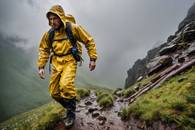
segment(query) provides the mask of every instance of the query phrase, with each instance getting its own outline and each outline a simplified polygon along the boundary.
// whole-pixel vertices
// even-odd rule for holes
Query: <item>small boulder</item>
[[[137,78],[137,82],[141,81],[141,80],[145,77],[141,76]]]
[[[87,105],[92,105],[92,102],[88,101],[87,102],[86,100],[85,105],[89,106]]]
[[[89,108],[88,111],[89,113],[93,113],[93,112],[98,110],[98,108],[92,107],[94,108]]]
[[[175,37],[176,39],[176,35],[170,35],[167,40],[167,42],[171,42]]]
[[[185,57],[183,56],[181,57],[179,57],[178,60],[179,63],[184,63],[185,61]]]
[[[160,56],[172,53],[177,50],[177,44],[173,44],[171,45],[170,45],[161,49],[159,52],[159,54]]]
[[[97,119],[99,120],[99,125],[104,125],[107,119],[107,118],[103,116],[99,116]]]
[[[194,40],[195,40],[195,30],[188,30],[190,31],[185,31],[182,36],[183,39],[181,39],[185,42],[190,42]]]
[[[158,72],[166,67],[170,67],[168,66],[172,65],[173,60],[171,56],[165,55],[163,56],[154,58],[157,60],[152,62],[156,62],[152,64],[155,66],[150,66],[149,70],[148,75],[153,75],[153,74]]]
[[[190,46],[187,51],[188,54],[186,55],[190,56],[194,56],[195,54],[195,42],[193,42]]]
[[[93,112],[92,115],[93,118],[95,118],[99,116],[100,114],[97,112]]]

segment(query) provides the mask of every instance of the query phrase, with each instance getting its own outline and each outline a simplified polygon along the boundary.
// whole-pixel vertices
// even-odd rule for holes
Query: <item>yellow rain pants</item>
[[[77,63],[75,59],[69,55],[65,57],[67,58],[66,59],[65,59],[61,57],[57,57],[53,56],[52,61],[53,64],[52,69],[50,83],[49,88],[50,94],[54,99],[58,101],[62,98],[68,99],[72,99],[72,98],[76,97],[76,92],[74,84],[75,76],[76,75]],[[71,59],[69,60],[65,60],[67,59],[68,56]],[[61,60],[58,59],[58,61],[56,60],[57,58],[61,58]],[[58,66],[55,66],[56,65]]]

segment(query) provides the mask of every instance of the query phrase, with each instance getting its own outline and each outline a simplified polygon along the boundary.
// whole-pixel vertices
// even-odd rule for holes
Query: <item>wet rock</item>
[[[173,60],[170,56],[166,55],[165,56],[161,56],[159,62],[159,64],[166,65],[171,64]]]
[[[151,75],[158,72],[163,69],[163,68],[168,67],[171,65],[172,65],[173,60],[170,56],[166,55],[163,56],[155,58],[157,60],[152,61],[155,63],[151,63],[155,66],[150,66],[150,68],[148,74],[149,75]]]
[[[80,122],[81,126],[84,126],[85,125],[83,121],[83,119],[81,119],[81,124]]]
[[[179,53],[175,54],[174,57],[173,55],[174,59],[178,59],[181,54],[177,54]]]
[[[179,63],[184,63],[185,61],[185,57],[183,56],[181,57],[179,57],[178,60]]]
[[[109,124],[114,125],[114,122],[113,121],[109,121]]]
[[[110,127],[108,126],[107,125],[106,130],[110,130]]]
[[[158,56],[154,58],[151,60],[150,61],[147,65],[146,65],[148,69],[149,69],[153,68],[159,64],[161,64],[162,60],[165,59],[169,58],[171,56],[165,55],[163,56]]]
[[[194,40],[195,40],[195,30],[188,30],[190,31],[185,31],[183,34],[183,39],[181,39],[185,42],[190,42]]]
[[[82,109],[76,109],[76,112],[81,112]]]
[[[170,42],[175,38],[177,37],[175,35],[171,35],[167,38],[167,42]]]
[[[106,109],[104,107],[100,107],[99,110],[100,111],[104,111]]]
[[[85,105],[79,104],[78,107],[82,107],[80,108],[87,107]]]
[[[95,94],[94,94],[89,97],[92,99],[96,99],[96,98]]]
[[[123,92],[122,88],[118,88],[114,91],[114,95],[115,95],[119,97],[123,96],[122,95],[122,91]]]
[[[182,49],[183,50],[188,48],[189,47],[189,43],[183,42],[176,44],[178,45],[177,49],[179,50]]]
[[[193,23],[195,19],[194,15],[195,17],[195,12],[194,7],[195,9],[195,4],[193,4],[188,11],[187,15],[186,16],[181,22],[178,27],[179,30],[181,30],[184,26],[190,24],[188,23]],[[192,26],[191,24],[190,26]]]
[[[137,79],[137,82],[141,81],[141,80],[145,77],[141,76]]]
[[[98,108],[92,107],[94,108],[89,108],[88,111],[89,113],[93,113],[93,112],[98,110]]]
[[[99,116],[100,114],[97,112],[93,112],[92,115],[93,118],[95,118]]]
[[[128,76],[125,82],[125,88],[127,88],[131,85],[135,83],[137,78],[141,76],[143,76],[147,75],[146,60],[147,59],[140,60],[140,59],[136,61],[132,68],[127,71]],[[152,54],[148,53],[149,56],[148,57]],[[153,53],[151,57],[154,55]],[[152,53],[154,52],[152,51],[151,51]]]
[[[195,49],[193,50],[191,50],[188,54],[188,56],[194,56],[195,54]]]
[[[95,125],[91,122],[87,122],[87,125],[91,126]]]
[[[140,84],[142,83],[138,83],[134,88],[137,92],[138,91],[142,85]]]
[[[148,73],[149,76],[154,74],[155,73],[156,73],[161,70],[162,66],[160,63],[159,65],[157,65],[153,68],[150,69]]]
[[[107,118],[103,116],[99,116],[97,119],[99,120],[99,125],[104,125],[107,119]]]
[[[143,129],[145,127],[145,123],[143,122],[139,122],[137,125],[138,128]]]
[[[101,120],[107,120],[107,118],[103,116],[100,116],[96,119]]]
[[[187,51],[188,54],[186,55],[190,56],[194,56],[195,54],[195,42],[193,42],[190,46]]]
[[[123,102],[125,101],[121,98],[116,100],[118,102]]]
[[[88,101],[87,102],[86,100],[85,105],[89,106],[87,105],[92,105],[92,102]]]
[[[162,48],[159,52],[159,54],[160,56],[172,53],[177,49],[177,45],[175,44]]]
[[[114,100],[118,99],[118,96],[114,95],[113,96]]]
[[[120,97],[123,95],[123,91],[121,90],[117,92],[116,95]]]

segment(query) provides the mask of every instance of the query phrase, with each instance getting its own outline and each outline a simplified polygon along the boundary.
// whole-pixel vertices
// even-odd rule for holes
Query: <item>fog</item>
[[[45,15],[51,6],[55,4],[61,4],[67,14],[72,14],[76,19],[77,23],[83,26],[94,38],[96,42],[98,55],[97,66],[96,70],[91,73],[88,69],[88,58],[86,53],[84,53],[84,65],[78,69],[77,83],[85,85],[92,84],[109,87],[123,87],[127,76],[127,71],[138,58],[144,58],[148,50],[166,41],[167,37],[176,31],[179,24],[186,15],[189,8],[193,4],[194,0],[119,0],[84,0],[80,1],[76,0],[51,0],[47,1],[43,0],[0,0],[0,32],[7,36],[15,36],[19,39],[24,39],[23,42],[15,42],[17,47],[21,48],[33,56],[32,64],[36,65],[37,55],[37,50],[39,45],[40,39],[44,33],[49,29],[48,22]]]

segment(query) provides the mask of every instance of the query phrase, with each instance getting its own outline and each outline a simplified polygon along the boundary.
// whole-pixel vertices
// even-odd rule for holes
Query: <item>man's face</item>
[[[49,21],[49,24],[52,28],[57,29],[61,26],[62,23],[60,18],[56,15],[51,13],[51,15],[50,13],[48,17]]]

